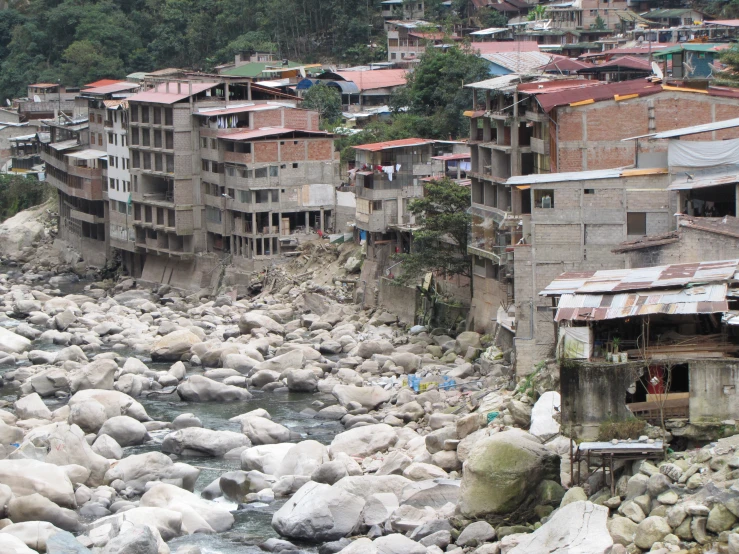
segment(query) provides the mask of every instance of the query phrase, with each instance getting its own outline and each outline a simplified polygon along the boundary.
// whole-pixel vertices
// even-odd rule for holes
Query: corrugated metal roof
[[[471,158],[471,153],[458,153],[456,154],[449,154],[437,156],[432,156],[432,159],[437,160],[445,161],[462,160]]]
[[[571,320],[596,321],[656,314],[687,314],[724,312],[728,310],[728,301],[726,300],[727,284],[723,283],[685,288],[684,287],[664,290],[613,294],[569,294],[561,296],[555,317],[555,321]]]
[[[739,260],[724,260],[722,261],[700,262],[632,269],[605,270],[564,273],[550,283],[539,295],[544,296],[557,296],[569,294],[593,294],[680,287],[696,284],[716,283],[735,279]]]
[[[525,77],[514,72],[513,74],[505,75],[482,81],[465,85],[465,87],[483,90],[498,90],[509,86],[513,83],[519,83],[524,81]]]
[[[488,41],[486,42],[473,42],[469,45],[473,50],[479,52],[479,54],[493,54],[507,52],[539,52],[539,44],[535,41]]]
[[[535,71],[540,67],[552,61],[556,55],[535,51],[509,51],[490,54],[482,54],[479,56],[490,62],[506,69],[514,73],[530,73]]]
[[[107,152],[105,151],[93,149],[85,149],[67,154],[68,157],[77,159],[88,160],[98,159],[103,158],[107,158]]]
[[[509,28],[488,28],[468,33],[472,36],[485,36],[502,33],[507,32]]]
[[[373,151],[379,151],[387,149],[396,148],[418,146],[433,143],[435,140],[416,138],[409,138],[407,139],[402,139],[354,146],[353,148],[358,150]]]
[[[661,132],[643,135],[622,139],[622,141],[634,140],[640,138],[650,138],[650,140],[675,138],[685,136],[720,130],[730,128],[739,127],[739,118],[732,119],[715,122]]]
[[[272,127],[268,128],[262,128],[254,130],[249,130],[244,132],[227,134],[218,137],[225,140],[249,140],[292,133],[303,133],[312,135],[329,136],[329,133],[318,131],[310,131],[298,129]]]
[[[704,21],[704,25],[714,25],[732,27],[739,27],[739,19],[728,19],[724,20],[720,20]]]
[[[90,88],[83,90],[81,94],[86,95],[104,95],[133,90],[142,86],[138,83],[124,82],[118,82],[97,87]]]
[[[77,139],[70,139],[70,140],[49,144],[51,148],[57,151],[63,151],[79,146],[79,143]]]
[[[653,53],[653,57],[662,57],[683,51],[712,52],[719,52],[727,49],[731,47],[731,43],[681,43],[672,47]]]
[[[147,102],[163,104],[171,104],[208,90],[220,84],[215,82],[205,83],[170,82],[168,83],[159,83],[153,88],[147,91],[138,93],[128,98],[129,102]],[[178,92],[178,84],[180,88]]]
[[[614,83],[605,83],[594,86],[585,86],[552,93],[537,95],[537,100],[544,111],[548,112],[555,107],[559,106],[568,105],[590,100],[594,101],[613,100],[618,96],[626,96],[634,94],[645,96],[658,93],[662,91],[661,85],[638,79]]]
[[[571,181],[581,181],[599,179],[617,178],[621,177],[622,169],[604,169],[602,170],[596,170],[577,172],[547,173],[548,174],[534,174],[510,177],[506,182],[507,185],[527,185]]]
[[[402,86],[406,84],[407,80],[407,71],[404,69],[380,69],[382,70],[360,71],[337,71],[336,73],[346,81],[354,83],[360,91],[382,88]]]
[[[687,178],[673,181],[667,188],[667,190],[690,190],[731,184],[739,182],[739,172],[726,175],[714,175],[703,177],[699,177]]]

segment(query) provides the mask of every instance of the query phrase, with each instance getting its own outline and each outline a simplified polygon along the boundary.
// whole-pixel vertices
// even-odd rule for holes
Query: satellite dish
[[[651,65],[653,73],[657,78],[662,79],[664,78],[663,72],[657,63],[653,61]]]
[[[40,97],[38,95],[34,95],[33,98],[34,102],[36,103],[40,103],[41,101]]]
[[[9,108],[12,104],[11,101],[9,100],[11,99],[6,98],[6,104]]]

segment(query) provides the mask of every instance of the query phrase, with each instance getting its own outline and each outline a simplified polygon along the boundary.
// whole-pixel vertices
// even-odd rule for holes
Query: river
[[[137,398],[152,419],[170,422],[181,413],[192,413],[199,418],[205,428],[240,432],[240,426],[227,420],[248,411],[264,408],[271,414],[273,420],[300,434],[301,440],[312,439],[325,444],[330,443],[336,433],[343,431],[341,423],[333,421],[317,420],[301,414],[316,401],[336,401],[331,395],[316,393],[288,393],[251,391],[254,397],[247,402],[219,403],[182,402],[176,393],[165,395],[154,394]],[[230,506],[235,517],[235,525],[229,532],[213,535],[194,535],[178,537],[168,543],[173,553],[181,545],[198,545],[203,554],[253,554],[261,551],[256,545],[271,537],[278,537],[271,526],[272,515],[285,502],[286,498],[279,498],[270,504],[256,503],[245,505],[240,509],[232,502]],[[199,492],[224,472],[241,469],[239,460],[203,457],[179,457],[178,460],[202,469],[195,487],[195,493]],[[124,456],[160,449],[161,442],[168,431],[151,432],[151,440],[140,446],[124,448]],[[11,382],[0,388],[0,399],[12,404],[18,397],[19,388]],[[87,283],[81,281],[60,287],[60,294],[84,294]],[[67,399],[59,399],[51,397],[43,400],[52,411],[66,404]],[[168,369],[171,364],[154,364],[150,358],[138,356],[150,369],[157,370]],[[62,346],[34,342],[31,349],[52,351],[61,350]],[[18,319],[0,319],[0,326],[11,328],[19,324]],[[203,373],[203,368],[188,368],[188,375]],[[116,351],[117,355],[125,358],[133,356],[132,352]],[[314,551],[315,547],[311,545],[302,545],[306,551]],[[12,368],[0,368],[0,376]],[[105,345],[98,353],[110,351]],[[0,273],[10,269],[0,266]]]

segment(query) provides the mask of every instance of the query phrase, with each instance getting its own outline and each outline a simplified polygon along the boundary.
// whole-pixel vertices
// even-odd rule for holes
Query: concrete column
[[[252,234],[256,234],[257,233],[256,222],[256,212],[252,212],[251,214],[252,224]]]
[[[320,210],[320,213],[318,225],[320,230],[323,231],[324,229],[324,210],[322,207]]]
[[[739,184],[737,184],[735,188],[735,212],[734,216],[736,217],[739,216]]]
[[[309,226],[309,211],[306,211],[305,214],[305,228],[306,232],[308,232]]]
[[[283,229],[282,214],[280,211],[278,214],[278,233],[280,237],[283,235]]]
[[[511,126],[511,176],[516,176],[521,174],[521,157],[519,145],[519,116],[518,103],[519,99],[518,92],[515,90],[513,97],[513,120]]]

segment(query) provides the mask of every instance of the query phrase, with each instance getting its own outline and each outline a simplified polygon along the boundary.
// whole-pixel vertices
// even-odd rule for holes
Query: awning
[[[68,157],[77,159],[86,160],[91,160],[103,158],[107,158],[107,152],[99,150],[91,149],[83,150],[67,154]]]
[[[470,153],[459,153],[457,154],[449,154],[437,156],[432,156],[431,159],[444,161],[463,160],[472,158]]]
[[[688,177],[674,182],[667,187],[667,190],[689,190],[733,184],[739,182],[739,173],[718,176],[696,177]]]
[[[515,187],[519,190],[529,190],[531,187],[531,185],[520,185]]]
[[[616,294],[566,294],[561,297],[558,305],[555,321],[575,320],[582,321],[598,321],[656,314],[682,315],[704,313],[722,313],[728,311],[727,284],[723,283],[672,289],[650,289],[642,291]]]
[[[65,141],[49,144],[51,148],[57,151],[63,151],[79,146],[79,142],[75,139]]]

